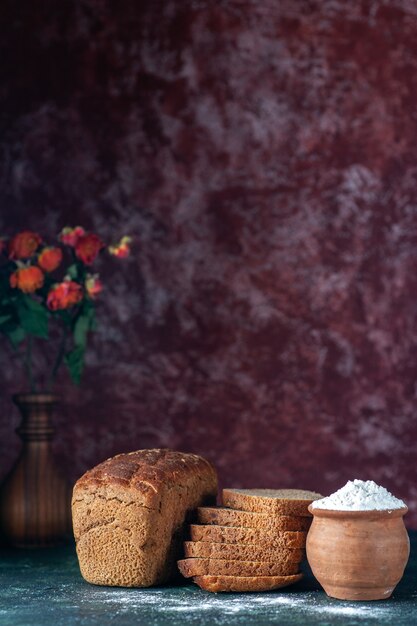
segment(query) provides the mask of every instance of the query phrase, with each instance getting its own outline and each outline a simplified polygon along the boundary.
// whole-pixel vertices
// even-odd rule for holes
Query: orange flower
[[[77,304],[82,300],[83,295],[81,286],[77,283],[69,280],[66,280],[53,286],[49,292],[47,298],[47,305],[49,309],[54,311],[68,308]]]
[[[130,246],[132,239],[130,236],[123,236],[119,243],[113,246],[109,246],[108,250],[109,250],[110,254],[119,258],[125,258],[129,256],[130,252]]]
[[[61,233],[59,234],[59,238],[63,243],[72,247],[75,247],[80,237],[85,236],[85,231],[81,226],[77,226],[74,228],[70,227],[66,227],[62,229]]]
[[[88,274],[85,283],[85,287],[89,297],[95,299],[98,294],[103,290],[103,286],[97,274],[93,275]]]
[[[93,263],[101,249],[104,247],[104,244],[98,236],[94,234],[87,234],[79,238],[75,246],[75,254],[84,264],[89,265]]]
[[[9,258],[14,260],[17,259],[25,259],[31,257],[36,251],[41,243],[41,238],[38,234],[31,231],[22,231],[13,237],[9,244]]]
[[[43,286],[44,280],[44,274],[38,267],[34,266],[18,268],[10,277],[10,284],[12,288],[18,288],[25,293],[32,293]]]
[[[38,257],[38,264],[44,271],[49,272],[53,272],[61,264],[62,258],[62,252],[60,248],[54,247],[45,247],[42,251]]]

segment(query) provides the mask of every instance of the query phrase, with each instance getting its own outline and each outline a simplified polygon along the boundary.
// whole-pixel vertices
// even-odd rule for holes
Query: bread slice
[[[182,575],[187,578],[195,576],[208,575],[249,576],[284,576],[293,575],[299,573],[299,564],[290,562],[285,563],[231,560],[202,558],[188,558],[177,562],[178,567]]]
[[[113,457],[85,473],[76,483],[73,493],[72,506],[74,534],[81,573],[88,582],[104,585],[132,587],[144,587],[162,583],[178,573],[176,562],[181,556],[186,521],[190,512],[200,505],[213,503],[217,492],[217,480],[215,471],[208,461],[196,455],[160,449],[138,451]]]
[[[283,564],[288,563],[300,563],[305,557],[305,550],[301,549],[294,549],[282,548],[266,544],[264,545],[250,545],[219,543],[186,541],[184,544],[184,553],[187,558],[191,557],[234,560],[257,561],[266,561],[275,562]]]
[[[256,592],[273,590],[287,586],[297,582],[302,579],[302,574],[288,576],[256,576],[252,577],[234,576],[217,576],[207,575],[194,577],[193,580],[201,589],[212,592]]]
[[[204,525],[192,525],[190,527],[190,535],[192,541],[205,541],[214,543],[243,544],[265,544],[283,548],[301,548],[305,547],[306,539],[306,533],[299,531],[285,531],[273,533],[269,533],[261,529],[230,527],[226,526]]]
[[[224,507],[200,507],[198,510],[198,521],[202,524],[213,524],[223,526],[229,526],[251,528],[258,528],[268,532],[285,531],[307,531],[311,524],[311,518],[299,516],[272,515],[264,513],[257,513],[232,509]]]
[[[208,541],[184,541],[184,551],[187,558],[191,557],[217,559],[226,559],[248,561],[268,561],[285,565],[287,563],[300,563],[305,557],[305,550],[298,548],[288,548],[276,547],[268,543],[255,545],[234,543],[211,543]]]
[[[277,515],[287,515],[310,516],[308,507],[313,501],[324,497],[317,493],[309,491],[290,489],[273,490],[271,489],[223,489],[223,504],[227,507],[251,512],[266,513]]]

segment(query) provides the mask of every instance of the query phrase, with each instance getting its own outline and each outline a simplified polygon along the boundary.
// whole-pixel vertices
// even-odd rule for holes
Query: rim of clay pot
[[[43,393],[20,393],[12,395],[13,401],[17,404],[56,404],[59,400],[59,396],[55,394],[42,392]]]
[[[347,518],[347,519],[358,518],[377,519],[389,517],[403,517],[408,511],[408,506],[397,509],[373,510],[338,510],[314,508],[309,504],[308,510],[313,516],[320,517],[324,517],[336,519]]]

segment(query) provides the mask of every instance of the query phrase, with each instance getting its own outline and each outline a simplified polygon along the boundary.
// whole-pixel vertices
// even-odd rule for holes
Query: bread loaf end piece
[[[180,556],[185,530],[184,524],[194,509],[204,503],[214,503],[217,492],[217,478],[215,470],[208,461],[196,455],[168,450],[155,449],[132,452],[111,458],[85,473],[77,482],[73,491],[72,508],[74,533],[81,573],[88,582],[100,585],[135,587],[145,587],[163,583],[177,572],[176,561]]]

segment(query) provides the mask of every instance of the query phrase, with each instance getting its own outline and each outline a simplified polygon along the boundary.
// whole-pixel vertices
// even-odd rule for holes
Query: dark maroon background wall
[[[110,239],[132,232],[137,240],[133,257],[123,265],[103,266],[106,289],[100,308],[101,323],[92,347],[82,388],[72,388],[64,372],[58,385],[66,403],[57,416],[57,450],[71,480],[108,455],[140,447],[168,446],[204,454],[216,464],[224,485],[315,488],[327,494],[354,477],[374,479],[410,502],[409,523],[417,527],[416,397],[417,349],[417,9],[415,1],[197,0],[6,2],[1,4],[0,74],[1,144],[0,225],[4,235],[27,226],[52,236],[67,224],[81,224]],[[20,447],[14,432],[18,417],[8,398],[24,385],[16,359],[3,342],[1,361],[1,476],[8,470]]]

